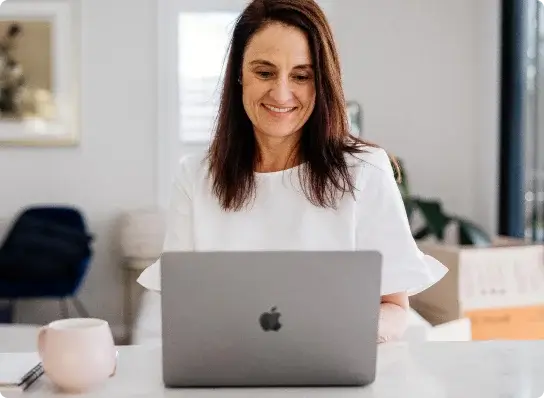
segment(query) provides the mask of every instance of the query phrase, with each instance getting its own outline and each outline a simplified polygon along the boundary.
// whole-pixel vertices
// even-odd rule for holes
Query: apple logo
[[[265,331],[278,331],[283,325],[279,322],[279,318],[281,315],[281,313],[277,312],[277,307],[273,306],[269,312],[265,312],[260,315],[259,321],[261,328]]]

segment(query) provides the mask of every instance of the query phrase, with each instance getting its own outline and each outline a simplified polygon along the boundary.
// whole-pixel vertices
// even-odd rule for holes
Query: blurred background
[[[159,342],[160,338],[160,298],[140,289],[134,279],[160,255],[164,225],[163,213],[175,164],[181,155],[204,148],[209,142],[225,54],[234,20],[247,3],[241,0],[63,0],[8,0],[0,6],[0,308],[0,343],[26,345],[24,334],[29,331],[33,344],[35,327],[61,317],[90,315],[108,320],[119,343]],[[544,4],[539,0],[360,0],[356,2],[317,0],[330,20],[341,56],[345,91],[353,132],[384,147],[403,163],[404,185],[400,185],[420,248],[444,262],[453,272],[427,292],[413,298],[408,339],[544,339],[544,83]]]

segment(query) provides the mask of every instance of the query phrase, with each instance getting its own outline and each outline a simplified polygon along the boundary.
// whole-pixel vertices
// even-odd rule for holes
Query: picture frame
[[[74,8],[75,1],[54,1],[24,2],[13,0],[7,0],[0,5],[0,146],[73,146],[79,144],[79,109],[76,41],[77,37]],[[5,65],[16,65],[9,68]]]

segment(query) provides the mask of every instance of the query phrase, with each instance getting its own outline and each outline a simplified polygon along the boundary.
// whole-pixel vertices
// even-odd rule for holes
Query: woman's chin
[[[257,129],[257,131],[260,131],[262,136],[265,137],[272,139],[276,138],[277,139],[289,137],[298,135],[298,131],[296,129],[290,128],[284,128],[282,129],[278,128],[268,127],[265,129]]]

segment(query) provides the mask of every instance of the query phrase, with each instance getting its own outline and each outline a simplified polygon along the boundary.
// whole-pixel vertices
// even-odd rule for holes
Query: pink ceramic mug
[[[110,328],[106,321],[92,318],[74,318],[55,321],[44,327],[39,331],[38,340],[38,351],[42,361],[45,373],[50,380],[62,390],[71,393],[79,393],[87,391],[101,384],[110,377],[114,375],[117,364],[117,353]]]

